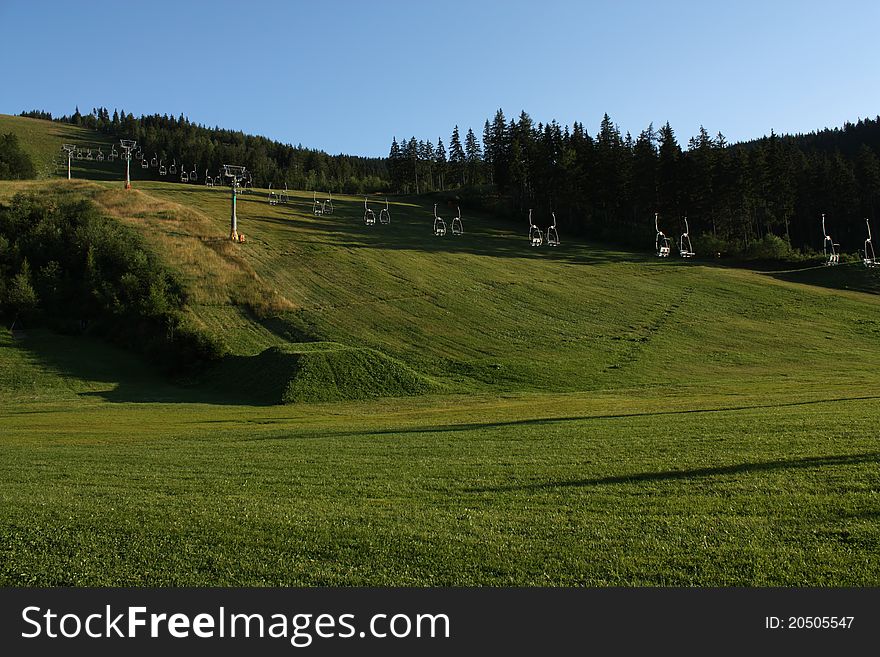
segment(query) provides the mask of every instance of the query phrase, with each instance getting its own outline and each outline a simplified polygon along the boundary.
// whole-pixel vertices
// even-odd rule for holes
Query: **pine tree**
[[[419,150],[418,143],[415,137],[412,136],[407,146],[407,157],[414,183],[415,194],[419,194],[419,181],[418,172]]]
[[[658,132],[659,149],[658,154],[658,209],[668,219],[680,217],[679,188],[679,179],[678,166],[681,155],[681,151],[673,130],[668,122]]]
[[[479,183],[478,173],[482,157],[482,150],[480,144],[471,128],[469,128],[465,140],[465,155],[467,164],[469,183],[473,185]]]
[[[492,130],[489,122],[487,119],[484,124],[483,133],[483,157],[484,169],[488,175],[488,182],[490,183],[494,182],[494,148],[492,138]]]
[[[464,178],[465,172],[465,154],[461,143],[458,126],[456,125],[453,131],[450,142],[449,159],[453,176],[459,180],[461,185],[465,184]]]
[[[491,140],[492,148],[491,152],[493,171],[493,178],[500,191],[506,191],[509,181],[510,143],[507,123],[502,110],[498,109],[491,125]]]
[[[392,188],[397,191],[401,191],[403,186],[403,170],[402,153],[395,136],[393,138],[389,154],[389,171],[391,180]]]
[[[642,224],[645,228],[645,234],[650,234],[649,228],[653,228],[653,213],[657,207],[657,136],[652,123],[649,126],[639,134],[633,147],[632,170],[632,206],[635,224]]]
[[[445,174],[448,167],[446,150],[441,138],[438,138],[438,142],[436,150],[436,156],[435,160],[436,164],[436,168],[438,175],[438,186],[441,191],[445,191]]]

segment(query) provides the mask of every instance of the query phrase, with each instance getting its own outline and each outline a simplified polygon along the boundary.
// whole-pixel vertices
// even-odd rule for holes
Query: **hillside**
[[[95,155],[99,146],[107,155],[114,141],[108,136],[76,126],[37,119],[0,114],[0,134],[13,133],[18,137],[24,149],[34,162],[39,178],[47,178],[62,174],[66,176],[66,158],[63,159],[64,168],[61,167],[63,151],[61,149],[63,143],[74,143],[95,147]],[[111,177],[115,169],[107,162],[74,160],[73,177],[107,179]]]
[[[775,272],[727,266],[709,259],[659,261],[648,252],[619,251],[562,236],[559,248],[529,248],[525,233],[463,208],[464,236],[433,237],[431,197],[391,197],[391,225],[363,225],[363,197],[334,196],[334,214],[314,216],[311,191],[291,192],[291,204],[269,206],[265,190],[238,198],[238,217],[245,244],[228,242],[229,189],[140,180],[136,177],[129,193],[116,181],[53,180],[0,185],[0,202],[19,191],[89,198],[106,214],[138,230],[158,255],[179,273],[188,291],[187,313],[201,329],[224,340],[231,355],[197,381],[167,381],[136,358],[87,337],[55,335],[42,329],[0,339],[0,420],[8,429],[0,446],[0,543],[3,584],[682,585],[869,585],[880,577],[876,507],[880,305],[875,274],[854,265]],[[369,199],[377,215],[385,199]]]

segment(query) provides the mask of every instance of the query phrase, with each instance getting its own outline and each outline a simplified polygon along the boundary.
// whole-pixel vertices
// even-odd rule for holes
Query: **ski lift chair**
[[[160,159],[159,164],[159,175],[161,176],[165,176],[167,175],[167,171],[166,166],[162,164]]]
[[[332,215],[334,210],[332,200],[332,193],[328,191],[328,198],[324,201],[322,210],[324,214]]]
[[[142,158],[141,161],[141,166],[144,170],[145,169],[149,168],[149,164],[147,160],[144,158]]]
[[[195,182],[198,180],[197,169],[197,165],[194,165],[194,169],[190,172],[189,177],[191,182]]]
[[[110,157],[115,159],[119,154],[114,145],[111,149],[109,156]]]
[[[177,171],[176,163],[176,159],[175,159],[169,169],[169,173],[172,175],[176,175]]]
[[[451,231],[453,236],[459,236],[463,234],[463,227],[460,209],[460,207],[457,207],[457,216],[453,218],[451,226]]]
[[[684,258],[692,258],[695,254],[689,236],[689,228],[686,215],[684,218],[685,226],[685,232],[681,234],[679,248],[680,256]]]
[[[103,162],[105,158],[101,148],[99,148],[96,157],[96,161],[98,161]]]
[[[365,225],[372,226],[376,224],[376,218],[372,210],[368,206],[367,197],[364,197],[364,204],[365,208],[364,221]]]
[[[206,168],[205,179],[205,185],[208,186],[213,186],[213,179],[208,175],[208,171]]]
[[[278,199],[274,191],[272,191],[272,185],[270,182],[268,190],[269,190],[268,201],[270,206],[274,206],[278,204]]]
[[[93,161],[94,159],[91,148],[90,150],[89,148],[86,153],[85,159],[89,161]]]
[[[825,225],[825,215],[822,213],[822,225],[824,238],[823,243],[823,252],[826,257],[825,266],[833,266],[839,264],[839,249],[840,245],[838,243],[834,243],[832,238],[827,232]]]
[[[529,242],[531,247],[540,247],[543,243],[543,234],[540,228],[532,223],[532,208],[529,211],[529,222],[530,226],[529,231]]]
[[[75,159],[80,160],[84,159],[83,158],[83,153],[81,149],[77,149],[75,152]]]
[[[864,245],[864,257],[863,262],[866,267],[873,268],[880,266],[876,257],[872,242],[872,238],[869,219],[865,218],[868,234],[868,236]]]
[[[435,236],[441,237],[446,235],[447,229],[445,221],[437,215],[436,207],[437,209],[437,205],[435,202],[434,207],[434,219],[433,232]]]
[[[382,224],[386,225],[391,223],[390,211],[388,202],[386,197],[385,208],[380,209],[379,222]]]
[[[158,159],[156,155],[154,155],[150,162],[150,166],[155,167],[158,165]]]
[[[318,202],[316,197],[316,193],[317,192],[313,191],[313,214],[318,217],[324,213],[324,204]]]
[[[671,249],[669,240],[659,228],[659,222],[658,213],[655,213],[655,226],[656,232],[655,243],[656,255],[659,257],[669,257]]]
[[[289,197],[287,183],[285,183],[284,190],[281,194],[280,201],[281,204],[288,204],[289,202]]]
[[[557,230],[557,225],[556,221],[555,212],[551,212],[552,221],[552,225],[548,227],[547,232],[547,236],[546,241],[547,245],[551,247],[557,247],[560,243]]]
[[[188,173],[184,170],[182,170],[180,176],[180,182],[185,183],[189,182],[189,178]]]

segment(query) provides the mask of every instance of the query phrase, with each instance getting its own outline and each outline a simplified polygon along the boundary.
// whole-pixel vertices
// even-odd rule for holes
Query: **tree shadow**
[[[696,469],[638,473],[606,477],[555,481],[531,484],[490,487],[469,488],[464,492],[479,493],[527,491],[535,492],[563,488],[581,488],[645,482],[662,482],[687,480],[710,477],[747,474],[780,470],[811,469],[832,466],[855,465],[880,461],[880,452],[869,452],[860,454],[817,457],[809,457],[700,468]]]
[[[699,414],[726,413],[753,410],[809,406],[854,401],[880,400],[880,395],[866,395],[770,404],[754,404],[737,406],[623,413],[537,418],[497,422],[475,423],[465,423],[419,427],[393,428],[373,430],[367,429],[352,431],[321,431],[320,436],[344,437],[349,436],[379,436],[417,434],[450,433],[522,427],[536,427],[568,423],[576,423],[620,419],[645,418]],[[278,440],[278,436],[249,438],[248,440]]]
[[[846,263],[838,266],[817,266],[785,271],[768,271],[762,273],[778,280],[838,290],[847,290],[877,295],[880,294],[880,270],[866,268],[862,263]]]
[[[574,264],[593,264],[617,262],[649,263],[666,266],[670,265],[649,255],[617,250],[562,235],[564,241],[557,247],[530,247],[525,223],[521,234],[517,233],[509,222],[484,215],[463,216],[464,234],[454,237],[448,229],[445,236],[439,238],[433,234],[433,214],[422,207],[414,207],[408,204],[402,208],[391,203],[392,221],[387,226],[377,223],[371,226],[365,224],[363,218],[363,205],[342,201],[334,201],[337,208],[333,215],[314,215],[295,204],[274,206],[265,205],[265,210],[259,209],[260,199],[250,195],[242,206],[245,221],[283,227],[291,227],[295,224],[299,232],[297,239],[302,242],[320,242],[347,249],[373,248],[441,253],[460,253],[494,257],[546,259]],[[451,224],[451,217],[446,217],[447,230]]]
[[[83,388],[94,388],[77,392],[78,396],[96,398],[115,403],[205,403],[221,405],[244,405],[267,406],[271,403],[245,390],[236,390],[210,385],[210,376],[218,364],[198,374],[179,380],[171,379],[143,357],[91,336],[58,334],[45,329],[29,331],[28,337],[15,341],[15,348],[23,349],[37,367],[73,380],[83,381]],[[246,359],[249,357],[227,357],[227,359]],[[228,365],[226,358],[221,363]]]

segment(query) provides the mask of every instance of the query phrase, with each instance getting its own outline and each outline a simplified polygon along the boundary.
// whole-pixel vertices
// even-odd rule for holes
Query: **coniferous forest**
[[[223,164],[243,165],[252,173],[255,185],[281,187],[287,184],[291,189],[324,190],[347,193],[358,193],[387,190],[388,182],[386,158],[372,158],[344,155],[330,155],[319,150],[285,144],[260,136],[248,135],[240,131],[207,127],[191,122],[185,116],[149,115],[136,118],[130,113],[116,110],[111,114],[107,108],[94,108],[91,113],[81,114],[77,108],[73,115],[54,118],[50,113],[39,110],[23,112],[22,116],[56,121],[78,125],[121,138],[135,139],[147,158],[154,156],[169,164],[173,161],[198,171],[200,177],[206,169],[215,176]]]
[[[780,136],[774,133],[753,141],[731,145],[720,132],[713,136],[703,128],[684,143],[668,123],[656,128],[651,124],[636,136],[622,133],[606,113],[595,136],[577,121],[570,129],[555,122],[535,124],[525,111],[515,120],[508,120],[500,109],[491,121],[485,121],[481,142],[469,128],[463,141],[456,125],[447,146],[443,141],[392,141],[389,160],[392,190],[413,193],[481,186],[474,199],[492,199],[501,212],[525,223],[527,210],[534,207],[536,220],[546,225],[553,210],[563,231],[636,246],[654,243],[654,212],[660,212],[661,229],[674,238],[684,229],[683,216],[688,218],[690,232],[702,252],[773,258],[790,257],[790,249],[822,251],[821,213],[826,213],[829,231],[846,252],[856,252],[865,242],[865,218],[875,219],[880,199],[880,117],[806,135]]]
[[[463,207],[479,207],[524,224],[528,208],[534,208],[536,223],[547,224],[553,210],[563,233],[638,246],[654,244],[654,213],[659,212],[661,229],[673,238],[683,230],[686,215],[698,252],[769,258],[790,258],[792,249],[808,252],[822,249],[821,213],[826,213],[829,232],[846,252],[857,252],[865,240],[865,217],[875,222],[880,201],[880,116],[803,135],[770,135],[748,142],[729,144],[721,132],[713,135],[703,128],[685,140],[668,124],[647,127],[637,135],[622,132],[606,113],[594,135],[583,124],[535,123],[526,112],[511,120],[500,110],[484,124],[481,136],[455,126],[448,140],[392,140],[388,159],[336,155],[225,129],[210,128],[168,115],[140,116],[99,108],[54,119],[137,140],[147,154],[215,171],[224,163],[242,163],[253,173],[255,185],[356,193],[385,192],[408,194],[454,191]],[[22,115],[51,120],[51,113],[35,110]]]

